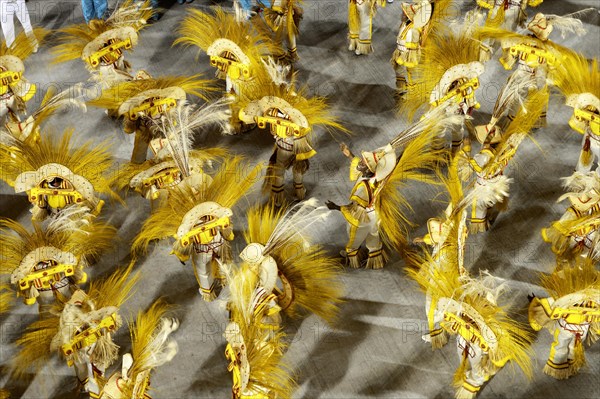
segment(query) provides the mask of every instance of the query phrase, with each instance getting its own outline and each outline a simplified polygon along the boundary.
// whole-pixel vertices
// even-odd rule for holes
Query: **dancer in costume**
[[[330,209],[341,211],[348,224],[349,239],[345,249],[345,255],[351,267],[358,268],[361,264],[359,252],[361,246],[364,242],[369,252],[366,268],[379,269],[385,265],[384,243],[392,250],[402,253],[406,248],[409,222],[401,209],[408,204],[401,191],[409,180],[431,183],[435,180],[424,171],[434,169],[442,161],[443,153],[437,150],[428,150],[429,142],[432,138],[432,132],[436,133],[456,122],[455,118],[448,118],[442,109],[438,109],[401,133],[387,145],[372,151],[363,151],[360,156],[355,156],[345,144],[340,145],[342,153],[351,160],[350,173],[350,180],[355,182],[350,198],[351,203],[341,206],[328,200],[327,205]],[[395,151],[402,149],[400,156]]]
[[[455,240],[450,240],[445,247],[444,256],[433,260],[428,254],[418,261],[419,267],[408,271],[409,275],[420,285],[422,291],[428,295],[430,306],[427,313],[430,327],[437,326],[425,338],[432,341],[434,350],[443,346],[448,342],[448,334],[456,336],[457,353],[461,362],[454,376],[455,395],[457,399],[474,399],[485,384],[509,362],[513,362],[530,378],[532,373],[530,361],[531,353],[530,345],[532,338],[523,325],[510,317],[508,313],[508,306],[499,303],[499,298],[504,290],[504,285],[498,286],[493,277],[487,276],[474,279],[459,275],[458,260],[459,252]]]
[[[254,273],[260,276],[260,285],[268,295],[275,293],[277,306],[290,317],[296,317],[304,313],[313,312],[330,323],[335,319],[343,292],[338,259],[327,255],[319,245],[314,244],[311,236],[317,227],[322,225],[329,211],[325,206],[318,206],[316,199],[309,199],[286,210],[277,208],[270,204],[260,208],[254,208],[247,213],[248,229],[244,234],[247,245],[240,254],[240,258],[248,265]]]
[[[154,369],[171,361],[177,353],[178,349],[177,343],[170,339],[170,335],[179,328],[178,319],[166,317],[168,306],[160,300],[153,303],[147,311],[138,313],[135,323],[130,323],[129,327],[131,339],[131,352],[122,356],[122,369],[112,374],[103,387],[99,399],[124,399],[139,398],[150,399],[150,374]]]
[[[223,129],[229,120],[229,114],[226,103],[222,101],[218,101],[202,107],[186,106],[160,120],[156,126],[164,136],[164,147],[157,153],[155,157],[140,164],[130,162],[117,172],[116,181],[118,190],[131,189],[151,201],[153,210],[165,203],[171,190],[181,185],[193,188],[202,184],[203,166],[210,166],[218,158],[223,158],[228,152],[222,148],[214,148],[198,150],[192,150],[193,137],[196,130],[205,126],[216,125]]]
[[[406,92],[412,88],[412,71],[415,66],[419,64],[421,57],[421,50],[425,43],[429,33],[435,30],[440,26],[442,21],[446,21],[450,19],[450,8],[454,0],[417,0],[413,3],[402,3],[402,21],[396,41],[397,47],[392,57],[391,61],[396,73],[396,86],[398,95],[403,96]]]
[[[191,77],[179,76],[170,76],[153,79],[136,80],[118,83],[103,91],[100,97],[89,102],[89,104],[107,109],[108,113],[123,117],[123,129],[126,134],[135,134],[131,159],[131,163],[142,164],[147,158],[148,149],[151,149],[154,155],[160,152],[165,145],[164,134],[160,128],[163,118],[174,117],[176,112],[185,112],[180,109],[186,106],[186,95],[195,96],[207,101],[206,92],[213,90],[208,81],[201,79],[199,74]]]
[[[600,175],[594,172],[575,172],[572,176],[563,179],[565,187],[570,191],[559,198],[559,202],[568,199],[571,205],[559,220],[555,222],[548,228],[542,229],[542,235],[545,241],[552,244],[552,249],[560,262],[568,261],[580,257],[600,260]]]
[[[24,61],[28,59],[35,51],[37,47],[23,31],[15,38],[13,46],[8,45],[3,39],[0,43],[0,127],[4,127],[8,123],[17,123],[21,122],[20,115],[26,114],[26,103],[33,98],[36,92],[36,85],[28,81],[24,76],[25,70]],[[40,42],[43,41],[48,32],[42,29],[35,29],[34,33]]]
[[[472,234],[487,231],[495,221],[498,213],[507,207],[509,194],[508,190],[511,179],[503,174],[509,163],[515,156],[519,146],[534,127],[548,100],[548,90],[542,90],[530,96],[517,115],[501,135],[500,129],[484,130],[477,131],[482,135],[477,137],[483,147],[474,157],[470,155],[471,147],[470,140],[466,142],[461,153],[464,162],[461,164],[460,173],[463,179],[469,181],[474,171],[476,176],[473,188],[467,195],[467,200],[472,203],[469,222],[469,229]]]
[[[348,50],[355,52],[356,55],[368,54],[373,52],[372,39],[372,22],[378,6],[385,7],[385,0],[349,0],[348,22],[349,34],[348,32],[349,45]]]
[[[316,155],[317,151],[313,148],[312,141],[315,127],[319,125],[329,129],[345,130],[331,113],[325,98],[317,96],[309,97],[307,85],[297,90],[294,77],[289,84],[277,78],[265,84],[248,86],[243,94],[239,96],[234,106],[240,109],[239,117],[242,122],[248,124],[255,123],[261,129],[268,128],[275,141],[275,149],[269,161],[269,167],[265,177],[264,190],[271,190],[271,198],[277,206],[282,206],[285,196],[284,190],[285,172],[292,167],[295,197],[300,200],[305,199],[306,189],[303,181],[305,173],[309,170],[309,159]]]
[[[546,297],[530,297],[531,301],[529,307],[529,321],[533,329],[537,331],[545,328],[553,335],[554,339],[550,349],[549,357],[543,369],[544,373],[557,379],[566,379],[576,375],[585,363],[584,345],[589,345],[596,341],[600,332],[600,274],[591,259],[578,258],[566,265],[560,263],[550,275],[542,275],[540,284],[550,296]]]
[[[593,59],[590,63],[584,55],[570,53],[562,59],[561,63],[557,65],[555,73],[554,83],[566,98],[566,105],[573,108],[573,114],[569,121],[569,126],[574,130],[583,135],[582,148],[577,167],[577,171],[584,172],[592,170],[595,162],[596,166],[596,172],[600,174],[598,166],[600,162],[600,71],[597,59]]]
[[[154,211],[144,224],[142,230],[133,243],[133,251],[137,254],[145,252],[152,241],[169,237],[175,237],[172,253],[183,263],[191,258],[200,293],[205,301],[215,300],[221,290],[221,266],[231,263],[231,249],[229,243],[234,237],[231,219],[233,215],[231,208],[251,189],[262,169],[260,165],[250,169],[240,156],[226,160],[213,177],[201,173],[201,184],[195,187],[179,186],[170,191],[167,203]]]
[[[77,208],[65,213],[45,224],[33,223],[33,231],[29,232],[21,223],[8,219],[0,220],[0,236],[4,245],[0,254],[1,259],[0,274],[10,276],[10,281],[18,296],[22,297],[27,305],[39,304],[40,315],[46,313],[55,303],[64,304],[69,300],[71,293],[78,289],[78,285],[87,282],[87,275],[83,270],[98,260],[107,251],[113,247],[116,229],[98,220],[90,219],[86,209]]]
[[[415,67],[412,82],[414,89],[406,93],[400,106],[402,111],[411,119],[422,106],[428,104],[431,110],[443,106],[447,115],[457,115],[463,118],[463,123],[451,129],[452,151],[454,155],[461,147],[466,130],[471,130],[471,114],[474,109],[478,109],[480,105],[477,101],[475,95],[480,84],[479,77],[484,71],[484,66],[479,61],[479,43],[472,37],[472,33],[463,30],[457,33],[435,31],[430,33],[427,42],[423,48],[423,56],[421,62]],[[447,131],[443,130],[433,144],[437,148],[444,147],[445,138]]]
[[[119,309],[129,297],[133,288],[140,277],[139,272],[130,278],[133,264],[123,270],[117,271],[107,278],[98,282],[92,282],[87,293],[81,290],[75,291],[67,303],[57,308],[52,316],[28,325],[23,335],[16,343],[20,350],[12,361],[12,377],[23,378],[31,371],[39,371],[51,358],[53,354],[58,352],[66,361],[69,367],[74,367],[81,391],[88,394],[90,398],[99,398],[104,377],[104,371],[118,359],[118,347],[113,341],[112,337],[122,324]]]
[[[257,0],[258,5],[263,8],[264,17],[264,21],[268,27],[274,34],[274,39],[282,48],[284,39],[287,46],[287,55],[283,58],[291,64],[299,60],[297,52],[297,42],[299,35],[299,29],[303,14],[302,4],[304,0]]]
[[[230,312],[230,321],[224,333],[227,343],[225,351],[225,356],[229,362],[228,369],[232,374],[232,399],[250,399],[255,398],[266,399],[273,398],[290,399],[295,388],[295,383],[288,368],[282,360],[287,345],[284,343],[285,335],[278,323],[273,323],[278,317],[279,308],[275,303],[276,296],[273,292],[269,295],[261,285],[261,278],[253,267],[245,263],[228,278],[230,292],[229,306]]]
[[[54,63],[60,63],[78,59],[82,59],[91,75],[91,80],[100,84],[102,88],[107,88],[116,83],[131,80],[135,78],[145,78],[149,76],[144,70],[132,75],[131,65],[124,59],[124,52],[132,50],[138,44],[139,31],[145,27],[148,20],[155,13],[150,4],[150,0],[147,0],[141,4],[135,0],[125,0],[106,20],[94,19],[89,24],[85,23],[70,26],[63,28],[58,31],[60,35],[58,43],[53,50],[55,56]]]
[[[178,32],[180,36],[174,43],[197,47],[209,56],[211,65],[216,69],[216,77],[226,82],[226,94],[238,94],[243,90],[244,86],[252,83],[255,76],[263,67],[261,59],[278,54],[281,50],[271,39],[248,22],[238,22],[233,14],[227,13],[222,8],[216,7],[214,15],[195,9],[191,10],[182,22]]]
[[[561,61],[568,50],[547,39],[554,28],[560,29],[563,33],[569,32],[580,36],[585,33],[581,21],[575,18],[538,13],[527,25],[527,29],[532,33],[527,36],[496,28],[484,28],[481,32],[481,38],[499,40],[503,49],[503,54],[499,61],[506,70],[512,70],[516,63],[516,68],[508,79],[507,84],[513,79],[522,82],[520,96],[524,98],[531,94],[533,90],[541,90],[553,81],[552,72]],[[507,115],[508,120],[504,125],[510,123],[520,109],[520,104],[514,102]],[[544,110],[537,122],[536,127],[546,127],[546,111]]]
[[[109,142],[94,145],[90,141],[77,148],[73,148],[72,141],[73,130],[65,130],[61,137],[55,138],[48,135],[42,135],[39,142],[32,146],[14,139],[10,145],[0,143],[0,161],[3,165],[4,171],[3,179],[14,188],[16,193],[26,192],[33,207],[31,211],[33,220],[42,220],[49,216],[53,216],[71,207],[88,208],[93,215],[98,215],[105,202],[99,198],[101,194],[109,195],[112,199],[120,199],[110,187],[112,182],[108,172],[114,161],[108,152]]]

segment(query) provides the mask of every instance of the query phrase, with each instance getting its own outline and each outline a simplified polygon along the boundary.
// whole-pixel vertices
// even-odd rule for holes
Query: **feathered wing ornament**
[[[567,98],[574,95],[585,93],[591,93],[600,99],[600,70],[597,57],[589,60],[582,54],[570,52],[563,58],[561,63],[557,65],[553,77],[553,83],[561,92]]]
[[[13,306],[14,300],[14,294],[11,289],[10,285],[2,282],[0,285],[0,316],[7,312]]]
[[[434,136],[434,131],[424,130],[421,134],[408,143],[399,157],[395,167],[391,174],[383,181],[375,200],[375,206],[380,222],[379,228],[383,242],[390,248],[403,254],[407,247],[408,228],[412,225],[405,213],[412,208],[402,192],[406,188],[409,181],[431,184],[437,184],[436,176],[427,172],[434,171],[443,162],[444,154],[442,150],[432,150],[430,144]]]
[[[124,399],[148,397],[148,393],[151,391],[150,380],[150,374],[156,368],[172,360],[178,351],[177,343],[170,339],[170,335],[178,328],[179,324],[176,319],[167,317],[169,306],[161,300],[157,300],[146,312],[139,311],[135,321],[129,322],[129,327],[132,345],[131,354],[123,355],[123,366],[122,371],[113,374],[103,388],[103,394],[110,399]]]
[[[258,275],[249,264],[243,264],[240,268],[232,272],[228,277],[228,285],[230,289],[230,297],[229,304],[231,311],[230,322],[225,332],[225,336],[228,342],[226,350],[226,356],[230,362],[228,369],[233,373],[233,390],[235,398],[257,395],[261,397],[273,397],[285,399],[290,399],[296,386],[291,371],[282,359],[287,346],[284,341],[285,335],[280,326],[271,322],[278,312],[278,307],[273,305],[274,294],[267,295],[265,291],[260,287]]]
[[[278,304],[289,317],[298,317],[301,312],[312,312],[330,323],[335,320],[339,305],[342,301],[343,289],[338,259],[330,256],[318,245],[314,243],[311,232],[323,223],[329,211],[323,206],[319,206],[315,199],[310,199],[292,207],[287,210],[277,208],[272,204],[251,209],[247,214],[248,228],[244,234],[247,245],[260,244],[257,249],[261,251],[258,261],[262,261],[269,256],[274,260],[282,288],[270,287],[276,294]],[[264,276],[270,272],[266,270],[260,270],[265,279],[270,280],[269,285],[275,282],[278,276]],[[247,255],[246,250],[241,253]]]
[[[216,173],[212,178],[207,175],[202,174],[202,183],[193,189],[189,187],[177,187],[170,192],[168,203],[156,210],[146,221],[141,231],[132,244],[132,252],[139,255],[146,252],[151,241],[163,239],[174,236],[186,213],[196,206],[204,202],[214,202],[225,208],[231,208],[243,197],[248,194],[262,172],[262,165],[257,165],[253,167],[241,157],[233,157],[225,160]]]

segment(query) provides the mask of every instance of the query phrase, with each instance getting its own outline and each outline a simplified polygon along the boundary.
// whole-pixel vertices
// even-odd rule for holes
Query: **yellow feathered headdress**
[[[120,199],[111,188],[111,178],[108,173],[113,164],[113,159],[109,152],[110,144],[106,141],[95,145],[90,141],[75,149],[72,140],[74,129],[65,130],[58,140],[48,134],[42,135],[39,142],[32,146],[16,141],[12,146],[0,145],[0,160],[4,169],[3,177],[10,184],[14,184],[16,178],[23,172],[34,172],[49,164],[57,164],[67,168],[75,175],[82,177],[91,183],[93,190],[97,193],[110,195],[113,199]]]
[[[238,395],[247,395],[258,394],[262,396],[286,399],[291,398],[295,385],[290,369],[282,360],[287,345],[284,342],[285,334],[279,325],[268,323],[270,318],[277,314],[278,307],[271,307],[269,302],[270,296],[266,296],[264,290],[260,288],[259,277],[250,265],[244,263],[239,269],[233,272],[228,280],[228,285],[230,289],[230,299],[229,304],[231,311],[230,322],[224,334],[228,342],[226,355],[230,361],[230,368],[234,375],[234,391],[239,389]]]
[[[477,33],[468,33],[464,30],[459,32],[448,32],[442,29],[436,30],[431,32],[422,50],[422,58],[419,64],[411,71],[412,85],[400,107],[400,111],[412,119],[419,109],[430,102],[431,94],[447,72],[452,68],[461,65],[479,71],[480,67],[479,60],[480,43],[476,39]]]
[[[169,76],[152,79],[144,79],[122,82],[102,91],[101,95],[97,98],[90,100],[88,104],[106,109],[110,111],[117,112],[123,103],[149,90],[159,90],[174,87],[181,88],[187,95],[199,97],[204,100],[208,100],[207,93],[217,90],[211,84],[211,80],[201,79],[201,75],[195,75],[193,76]]]
[[[141,232],[136,238],[132,246],[133,252],[137,254],[145,252],[152,241],[173,237],[176,233],[186,214],[196,206],[204,202],[214,202],[225,208],[231,208],[245,195],[249,192],[251,188],[256,182],[262,170],[262,165],[258,165],[252,168],[242,157],[234,157],[224,161],[217,172],[212,178],[207,175],[203,175],[203,184],[195,188],[185,187],[178,187],[170,191],[168,203],[156,210],[145,222]]]
[[[16,345],[21,349],[11,361],[10,367],[12,376],[16,378],[24,378],[28,372],[37,372],[46,364],[53,354],[50,348],[54,337],[58,334],[61,328],[61,313],[64,308],[64,304],[58,304],[49,317],[35,322],[27,327],[22,337],[17,340]],[[132,275],[133,262],[128,267],[119,269],[103,280],[98,280],[91,283],[87,295],[97,309],[108,307],[120,307],[130,296],[134,287],[140,276],[139,272]],[[75,333],[76,329],[71,325],[67,333]]]
[[[59,63],[81,58],[84,51],[87,45],[106,32],[122,32],[131,31],[132,35],[126,34],[125,36],[133,36],[136,43],[130,43],[133,45],[137,44],[137,33],[145,26],[147,21],[155,12],[150,4],[150,0],[146,0],[141,4],[135,0],[126,0],[105,20],[94,19],[88,24],[85,23],[73,25],[57,30],[60,36],[58,40],[59,44],[53,48],[53,52],[55,55],[54,63]]]
[[[256,255],[258,264],[266,257],[271,257],[275,260],[277,269],[283,286],[283,291],[276,289],[278,304],[289,317],[297,317],[300,311],[315,313],[328,322],[334,322],[343,293],[339,263],[338,259],[330,256],[319,246],[311,242],[310,231],[315,228],[315,223],[322,223],[328,212],[326,208],[317,206],[316,200],[310,199],[288,210],[276,208],[273,204],[251,209],[247,214],[248,228],[244,235],[247,244],[259,245],[261,253]],[[243,250],[242,257],[247,254]],[[278,276],[272,276],[275,280]]]
[[[252,24],[237,21],[235,15],[227,12],[221,7],[216,7],[213,15],[192,8],[184,19],[178,31],[180,37],[175,40],[174,45],[181,44],[188,46],[195,46],[206,53],[216,52],[210,55],[220,56],[217,49],[222,46],[228,49],[236,49],[234,55],[238,62],[245,64],[250,61],[255,63],[260,62],[260,58],[281,53],[280,47],[265,34],[256,29]],[[236,54],[238,49],[240,53]]]
[[[557,65],[553,75],[554,78],[553,83],[562,93],[565,97],[585,93],[591,93],[600,99],[600,70],[597,57],[590,61],[581,54],[571,52],[566,54],[561,63]]]
[[[10,288],[9,284],[3,283],[3,281],[0,285],[0,315],[5,313],[12,307],[14,300],[14,295]]]
[[[19,294],[29,298],[30,290],[35,290],[33,285],[21,291],[20,281],[32,272],[38,262],[49,260],[45,256],[49,256],[59,263],[66,262],[74,262],[77,269],[73,271],[74,278],[82,278],[82,269],[92,264],[105,252],[112,248],[116,232],[115,228],[96,219],[88,220],[84,223],[73,222],[74,215],[68,212],[53,219],[44,226],[33,222],[33,231],[29,232],[24,226],[17,222],[9,219],[0,219],[0,234],[3,244],[0,254],[1,261],[0,274],[9,275]],[[74,210],[78,219],[86,216],[87,209]]]

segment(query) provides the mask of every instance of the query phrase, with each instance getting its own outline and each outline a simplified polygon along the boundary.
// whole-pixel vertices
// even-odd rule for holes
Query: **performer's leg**
[[[466,370],[462,385],[457,392],[456,397],[458,399],[472,399],[476,397],[482,386],[486,381],[488,377],[482,365],[482,362],[484,355],[479,347],[475,345],[471,345],[469,349],[470,354],[467,356],[468,366],[468,370]]]
[[[565,330],[561,327],[557,324],[554,334],[554,340],[551,346],[549,357],[543,370],[544,373],[557,379],[565,379],[570,376],[569,367],[570,367],[568,359],[569,357],[569,347],[575,339],[575,335]]]
[[[214,276],[215,274],[213,268],[213,252],[198,253],[194,252],[192,256],[192,262],[194,269],[195,276],[199,285],[199,291],[205,301],[209,302],[215,300],[218,294]]]
[[[359,37],[360,29],[360,14],[356,0],[349,0],[348,20],[349,32],[348,36],[349,44],[348,51],[354,51],[357,49]]]
[[[397,91],[400,96],[402,96],[406,94],[408,90],[407,68],[403,65],[399,65],[395,62],[396,85]]]
[[[85,21],[88,23],[93,19],[95,18],[94,0],[81,0],[82,4],[82,10]]]
[[[369,233],[366,238],[366,246],[369,251],[368,255],[368,259],[366,267],[368,269],[380,269],[384,267],[385,262],[385,258],[383,250],[383,246],[380,238],[378,225],[378,221],[375,215],[375,211],[372,211],[369,216],[372,218],[370,222],[370,229]]]
[[[149,144],[140,133],[136,132],[135,134],[134,143],[131,159],[131,162],[137,164],[142,164],[146,160]]]
[[[275,154],[275,162],[272,168],[271,187],[271,199],[277,207],[280,207],[283,203],[285,197],[284,186],[285,172],[292,159],[295,155],[292,151],[288,151],[278,147]]]
[[[309,161],[307,159],[302,161],[295,161],[293,167],[293,172],[294,190],[296,198],[300,200],[304,200],[306,193],[306,189],[303,183],[303,179],[304,175],[308,169],[309,165]]]
[[[108,4],[107,0],[93,0],[94,2],[95,18],[100,19],[104,19],[107,9]]]
[[[358,44],[354,54],[360,55],[363,54],[368,54],[373,51],[372,42],[372,10],[370,2],[365,1],[358,6],[360,17],[360,28]]]
[[[438,349],[443,347],[448,341],[448,335],[444,329],[442,328],[440,324],[443,319],[443,312],[437,312],[436,307],[432,305],[431,295],[428,291],[426,294],[426,304],[425,304],[429,327],[429,333],[422,336],[424,340],[431,343],[433,349]]]
[[[3,33],[5,40],[6,46],[11,47],[14,42],[15,38],[14,15],[16,12],[17,5],[15,3],[9,2],[6,0],[0,0],[0,13],[1,17],[0,20]]]
[[[488,209],[485,203],[481,200],[475,199],[472,205],[469,230],[470,234],[475,234],[489,230],[489,222],[487,216]]]
[[[452,129],[451,133],[452,135],[452,148],[451,146],[452,156],[454,156],[462,147],[464,138],[465,128],[464,124],[465,123],[461,124],[460,129],[455,129],[457,128]]]
[[[368,235],[371,227],[367,224],[363,224],[357,227],[349,224],[348,229],[349,239],[345,249],[348,263],[352,268],[359,268],[360,266],[359,252],[361,244],[364,242]]]

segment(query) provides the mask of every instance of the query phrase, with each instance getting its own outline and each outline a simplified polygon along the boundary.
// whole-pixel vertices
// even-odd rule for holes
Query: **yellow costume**
[[[107,141],[94,146],[90,141],[76,149],[71,144],[73,130],[66,130],[58,140],[48,135],[42,135],[39,142],[32,146],[16,140],[11,146],[0,144],[0,159],[4,168],[4,177],[17,193],[27,192],[29,201],[33,206],[31,211],[33,219],[40,220],[72,207],[86,208],[97,216],[105,202],[98,197],[103,193],[119,200],[118,196],[110,187],[112,183],[107,173],[114,163],[108,151],[109,145]]]
[[[472,203],[470,215],[470,232],[474,234],[486,231],[490,228],[500,211],[505,209],[508,204],[510,178],[503,174],[509,163],[515,156],[519,146],[533,128],[548,100],[548,90],[543,90],[531,95],[502,135],[499,129],[488,132],[484,130],[479,131],[482,135],[477,137],[483,145],[482,149],[474,156],[470,156],[470,141],[464,146],[461,154],[465,162],[461,164],[460,172],[464,179],[468,180],[474,171],[476,178],[473,189],[467,194],[467,200]]]
[[[316,151],[312,145],[312,138],[314,134],[314,128],[319,125],[329,129],[345,130],[331,113],[325,98],[317,96],[308,98],[308,86],[296,89],[294,80],[288,84],[281,84],[265,79],[263,84],[257,84],[247,88],[234,105],[239,109],[239,119],[246,124],[256,123],[259,128],[263,129],[268,128],[275,141],[275,148],[270,160],[265,180],[264,189],[271,191],[271,198],[277,206],[282,206],[285,197],[284,188],[285,171],[291,167],[293,171],[294,190],[296,198],[300,200],[304,199],[306,192],[303,182],[304,174],[309,170],[309,159],[316,155]]]
[[[55,309],[52,315],[28,326],[23,335],[16,343],[20,350],[11,362],[12,376],[16,378],[23,378],[31,371],[37,372],[49,361],[53,354],[58,352],[75,371],[81,390],[89,394],[91,398],[98,398],[104,381],[103,372],[118,359],[118,346],[112,341],[112,335],[121,327],[122,319],[118,313],[120,308],[129,297],[133,288],[139,279],[139,272],[131,277],[132,265],[117,271],[103,280],[91,283],[87,292],[80,290],[75,291],[69,301]]]
[[[26,103],[33,98],[36,92],[36,85],[28,81],[24,76],[25,70],[24,61],[32,55],[36,49],[36,45],[29,38],[25,32],[21,32],[16,38],[14,44],[8,49],[4,40],[0,40],[0,128],[8,127],[8,123],[17,124],[21,122],[20,114],[26,114]],[[41,42],[49,32],[42,29],[36,28],[33,33]]]
[[[444,255],[435,260],[427,254],[417,261],[418,268],[408,270],[409,275],[420,285],[422,291],[427,294],[429,305],[427,313],[430,333],[424,337],[427,341],[431,341],[434,349],[442,347],[448,340],[447,334],[456,335],[457,352],[461,363],[454,376],[455,398],[460,399],[472,399],[476,397],[483,385],[510,361],[514,362],[530,378],[532,373],[530,361],[531,351],[531,336],[522,324],[509,317],[507,306],[498,304],[499,297],[503,290],[503,286],[496,286],[492,276],[486,276],[475,279],[459,275],[458,260],[457,235],[451,234],[444,248]]]
[[[600,161],[600,69],[596,58],[589,62],[586,57],[580,54],[568,53],[557,66],[555,73],[554,84],[566,98],[566,105],[573,108],[573,114],[568,122],[572,129],[583,135],[582,142],[582,148],[577,168],[581,172],[592,170],[594,162],[596,162],[596,170],[600,175],[600,169],[597,165]]]
[[[122,368],[110,376],[102,388],[99,399],[151,399],[150,374],[153,369],[171,361],[176,354],[178,349],[177,343],[170,339],[170,334],[177,330],[179,323],[177,319],[165,317],[169,307],[163,302],[159,300],[152,304],[146,312],[139,312],[135,321],[130,323],[129,327],[131,339],[131,352],[122,356]]]
[[[349,32],[348,34],[349,44],[348,51],[354,51],[356,55],[367,54],[373,52],[372,39],[372,22],[376,12],[377,6],[385,7],[385,0],[349,0],[348,23]]]
[[[257,3],[264,8],[264,22],[274,34],[276,41],[281,47],[285,39],[288,51],[287,58],[291,63],[299,60],[297,53],[297,40],[299,36],[299,29],[300,23],[303,17],[303,10],[301,5],[304,0],[257,0]],[[269,4],[264,4],[269,1]]]
[[[542,235],[545,241],[551,243],[553,252],[557,255],[559,261],[567,261],[579,257],[600,260],[600,175],[594,172],[581,173],[577,172],[565,179],[565,187],[571,191],[562,196],[559,200],[569,199],[571,205],[559,220],[555,222],[548,228],[542,230]]]
[[[151,241],[172,237],[176,238],[171,251],[182,263],[191,258],[196,278],[200,287],[199,291],[206,301],[214,301],[220,290],[220,269],[231,262],[231,249],[229,243],[234,237],[231,219],[233,215],[231,208],[251,189],[262,169],[260,165],[250,169],[240,156],[225,161],[214,177],[203,174],[199,175],[201,184],[194,187],[178,186],[170,191],[168,201],[153,212],[144,224],[142,230],[133,243],[133,253],[140,254],[146,252]]]
[[[545,327],[554,337],[550,350],[550,354],[543,371],[547,374],[557,379],[566,379],[578,373],[581,367],[585,364],[584,343],[590,344],[596,341],[600,333],[600,274],[591,259],[584,260],[580,258],[567,265],[562,265],[556,268],[551,275],[541,275],[541,285],[551,296],[540,298],[533,296],[529,308],[529,321],[533,329],[538,331]]]
[[[175,114],[185,107],[187,95],[196,96],[207,101],[206,93],[215,89],[210,86],[210,81],[204,80],[198,75],[190,77],[175,76],[152,79],[135,80],[116,84],[104,90],[99,98],[91,100],[89,104],[107,109],[109,113],[123,117],[123,131],[128,134],[135,134],[131,162],[139,164],[143,163],[147,157],[149,147],[155,155],[162,147],[161,139],[165,134],[161,128],[164,118],[175,118]]]
[[[336,317],[343,292],[338,259],[327,255],[321,247],[311,242],[311,232],[324,222],[329,211],[323,206],[317,206],[317,200],[309,199],[285,211],[270,204],[261,208],[254,208],[248,212],[248,229],[244,234],[247,245],[240,254],[240,258],[260,276],[260,283],[268,294],[276,294],[276,303],[285,314],[292,317],[311,312],[331,323]]]
[[[104,89],[116,83],[135,79],[131,72],[131,66],[124,58],[124,52],[132,50],[138,43],[138,32],[145,26],[147,21],[154,13],[149,0],[145,0],[142,4],[134,0],[126,0],[105,20],[94,19],[88,24],[83,23],[66,27],[59,30],[59,43],[53,50],[55,57],[54,62],[58,63],[82,59],[91,75],[93,80],[101,84]],[[147,76],[142,71],[141,76]]]
[[[74,215],[62,215],[44,226],[37,223],[33,223],[33,232],[29,232],[24,226],[17,222],[8,219],[0,220],[0,236],[4,245],[2,247],[0,273],[8,276],[18,296],[22,296],[26,305],[32,305],[38,302],[41,315],[57,302],[63,304],[67,302],[72,292],[77,289],[78,285],[87,281],[87,275],[83,270],[99,259],[102,254],[113,247],[117,229],[102,222],[92,219],[80,224],[81,220],[86,218],[86,210],[77,210],[77,220]]]
[[[472,38],[473,34],[464,30],[457,33],[436,31],[430,33],[427,41],[423,47],[421,62],[413,68],[412,81],[414,89],[407,92],[400,106],[401,111],[405,113],[411,120],[422,106],[429,105],[430,110],[440,107],[449,115],[458,115],[465,121],[451,130],[452,144],[452,149],[454,153],[461,147],[466,128],[470,128],[471,112],[481,106],[475,98],[476,91],[480,85],[479,76],[484,72],[484,67],[479,61],[479,43]],[[439,148],[444,146],[446,130],[442,130],[439,134],[435,147]]]

